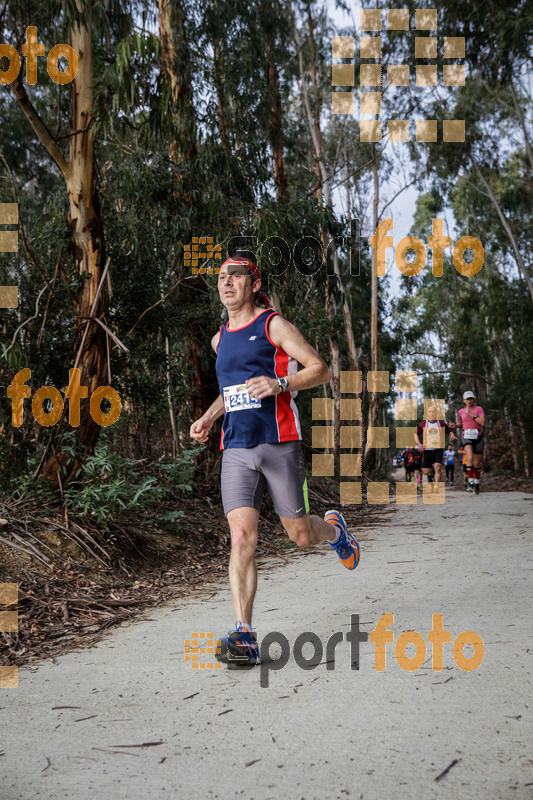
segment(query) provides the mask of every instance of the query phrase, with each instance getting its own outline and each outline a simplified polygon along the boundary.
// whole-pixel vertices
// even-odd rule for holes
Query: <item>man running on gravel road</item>
[[[236,621],[235,627],[221,643],[218,660],[246,664],[259,664],[259,649],[252,627],[252,608],[257,586],[255,555],[258,536],[258,521],[264,487],[268,488],[278,515],[291,540],[302,547],[328,541],[346,567],[353,570],[359,562],[359,547],[355,537],[348,532],[344,518],[338,511],[328,511],[323,519],[309,512],[299,418],[294,398],[299,390],[311,388],[329,380],[330,371],[317,352],[296,327],[271,308],[267,297],[262,291],[259,269],[251,259],[236,257],[227,259],[221,266],[218,281],[219,297],[228,312],[229,319],[212,338],[211,344],[217,355],[216,368],[220,394],[208,410],[191,425],[190,436],[198,442],[205,442],[216,419],[223,414],[221,441],[222,458],[221,477],[222,502],[231,532],[231,548],[229,575]],[[304,368],[298,371],[298,361]]]

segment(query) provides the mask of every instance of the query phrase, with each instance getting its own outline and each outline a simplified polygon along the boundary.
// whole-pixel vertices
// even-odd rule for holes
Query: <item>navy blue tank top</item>
[[[221,326],[217,351],[216,370],[220,393],[224,400],[224,416],[222,426],[220,449],[253,447],[259,444],[301,440],[301,432],[298,412],[294,399],[298,392],[286,392],[257,401],[252,400],[247,393],[245,382],[249,378],[265,376],[271,378],[284,377],[297,371],[298,363],[281,348],[274,344],[268,335],[268,322],[277,312],[267,309],[246,326],[228,331],[227,324]]]

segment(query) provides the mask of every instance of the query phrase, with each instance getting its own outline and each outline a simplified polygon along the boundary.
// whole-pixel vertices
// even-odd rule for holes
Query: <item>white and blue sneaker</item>
[[[348,569],[352,570],[356,568],[360,559],[360,551],[358,543],[354,536],[348,531],[345,520],[342,514],[334,509],[326,513],[324,519],[328,523],[338,527],[341,531],[340,536],[337,542],[327,542],[336,552],[343,565]]]
[[[219,644],[217,640],[215,651],[215,657],[219,661],[238,666],[246,666],[260,664],[260,654],[256,636],[243,628],[242,622],[236,621],[234,630],[228,631],[228,636],[221,639]]]

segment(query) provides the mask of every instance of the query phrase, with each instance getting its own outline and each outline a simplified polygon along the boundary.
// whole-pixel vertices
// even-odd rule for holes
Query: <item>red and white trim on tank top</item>
[[[296,438],[301,438],[301,432],[297,408],[290,392],[275,395],[275,416],[279,442],[292,441]],[[277,377],[284,377],[288,375],[293,374],[297,371],[297,362],[292,358],[280,347],[273,342],[268,333],[268,328],[269,320],[278,312],[272,312],[265,321],[265,334],[268,340],[275,348],[274,359],[274,372]]]

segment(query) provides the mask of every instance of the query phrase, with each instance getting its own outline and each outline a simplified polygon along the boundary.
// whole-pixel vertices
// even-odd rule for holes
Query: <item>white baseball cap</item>
[[[475,394],[471,391],[466,391],[463,395],[463,400],[465,400],[471,398],[475,399]]]

